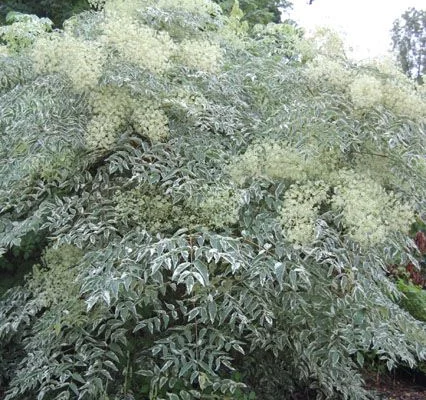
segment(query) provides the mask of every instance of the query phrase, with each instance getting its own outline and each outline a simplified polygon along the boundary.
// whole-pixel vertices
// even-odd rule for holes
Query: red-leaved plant
[[[418,269],[414,264],[410,262],[405,266],[394,265],[390,266],[389,273],[392,276],[396,278],[401,278],[405,279],[409,281],[413,284],[426,288],[426,277],[424,271]],[[426,234],[422,231],[418,231],[415,236],[414,240],[420,254],[421,260],[426,254]]]

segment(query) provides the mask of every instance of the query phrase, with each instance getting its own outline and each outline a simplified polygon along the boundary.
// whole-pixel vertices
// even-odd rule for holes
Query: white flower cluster
[[[414,85],[414,82],[403,73],[400,67],[396,64],[395,60],[390,57],[382,57],[375,59],[371,60],[364,65],[371,68],[371,67],[379,71],[382,76],[386,76],[390,78],[395,85],[401,86],[405,86],[409,87]]]
[[[172,199],[151,185],[137,187],[126,191],[117,191],[114,195],[113,200],[116,204],[115,209],[117,216],[121,222],[131,225],[134,224],[152,232],[156,232],[175,229],[179,227],[186,227],[190,229],[200,226],[198,222],[200,218],[199,214],[192,207],[186,207],[185,205],[173,204]]]
[[[305,35],[305,39],[301,41],[301,46],[304,50],[305,59],[310,60],[314,59],[316,57],[332,60],[339,59],[343,60],[346,59],[345,48],[343,40],[337,32],[327,27],[318,27],[311,34]]]
[[[401,73],[389,68],[385,71],[393,74],[384,79],[379,79],[371,75],[364,74],[356,78],[350,85],[350,95],[355,107],[359,109],[366,109],[382,105],[391,110],[395,113],[416,120],[426,118],[426,103],[416,91],[412,84],[406,81],[407,77],[400,77]]]
[[[130,116],[132,108],[132,100],[129,93],[123,89],[115,88],[103,88],[102,90],[93,93],[90,100],[93,116],[87,127],[86,143],[89,148],[94,149],[98,148],[103,149],[108,149],[115,141],[119,130],[124,127]]]
[[[71,245],[64,245],[56,249],[50,247],[45,253],[43,258],[44,266],[36,265],[33,268],[31,278],[27,284],[31,291],[38,294],[46,307],[67,300],[68,296],[76,296],[79,288],[74,283],[78,273],[78,269],[74,268],[82,256],[82,251]]]
[[[160,109],[158,105],[151,101],[147,100],[145,101],[134,104],[133,108],[133,112],[131,116],[131,122],[133,127],[138,134],[148,137],[153,142],[163,141],[169,137],[168,117],[166,115],[163,110]]]
[[[306,179],[306,174],[304,170],[304,161],[300,154],[284,143],[274,142],[266,142],[264,143],[256,143],[248,147],[244,154],[236,158],[230,167],[230,173],[233,180],[241,184],[247,177],[259,177],[266,176],[272,178],[291,178],[295,180],[302,180]]]
[[[13,13],[11,18],[14,22],[10,25],[0,26],[0,40],[5,43],[5,47],[12,51],[18,51],[30,45],[39,37],[52,29],[53,22],[46,18],[40,18],[35,15],[30,15],[17,13]]]
[[[373,107],[383,106],[397,114],[416,120],[426,120],[426,101],[418,89],[398,68],[393,61],[387,59],[369,62],[363,66],[371,71],[354,76],[345,59],[342,43],[336,35],[326,30],[322,30],[314,36],[311,47],[312,56],[304,71],[306,77],[315,85],[330,85],[333,90],[338,90],[342,93],[348,94],[356,109],[367,110]],[[309,50],[304,52],[308,54]]]
[[[219,228],[231,225],[237,222],[239,217],[239,211],[242,204],[240,192],[232,187],[226,186],[222,187],[218,186],[208,187],[202,188],[204,198],[199,205],[199,214],[202,223]]]
[[[138,187],[127,191],[119,191],[115,193],[114,198],[116,213],[119,219],[126,223],[132,223],[141,226],[150,231],[158,231],[166,228],[170,228],[173,223],[173,217],[175,213],[179,215],[180,211],[177,206],[173,206],[170,199],[159,193],[154,188]]]
[[[314,238],[315,232],[315,224],[321,204],[327,201],[329,187],[324,181],[309,181],[302,184],[294,184],[286,191],[283,204],[279,211],[280,221],[283,226],[284,232],[288,240],[298,245],[309,245]]]
[[[404,87],[395,85],[390,79],[384,84],[383,91],[384,103],[386,107],[398,114],[414,120],[419,120],[426,121],[426,101],[419,96],[414,90],[410,90],[407,86]]]
[[[169,134],[168,123],[168,118],[155,102],[145,99],[142,100],[133,98],[129,92],[122,88],[105,87],[101,90],[93,93],[90,100],[91,106],[92,118],[88,125],[87,130],[86,142],[88,147],[92,149],[108,149],[116,141],[117,135],[121,130],[125,130],[132,127],[137,133],[148,138],[154,142],[161,141],[167,139]]]
[[[266,25],[260,24],[256,24],[252,29],[251,35],[256,39],[256,45],[269,51],[273,48],[274,50],[274,54],[281,53],[288,57],[290,56],[304,58],[304,43],[301,38],[300,29],[291,24],[285,23],[275,24],[277,23],[269,23]]]
[[[355,107],[360,109],[369,108],[375,107],[382,104],[383,100],[382,85],[380,81],[374,77],[370,75],[363,74],[355,79],[349,86],[350,94]]]
[[[5,45],[0,45],[0,56],[8,56],[9,54],[9,50],[7,46]]]
[[[214,16],[222,14],[222,10],[220,6],[213,1],[207,0],[134,0],[130,1],[126,0],[88,0],[91,5],[96,8],[103,8],[107,15],[113,13],[116,15],[126,19],[135,17],[137,13],[142,11],[147,7],[154,7],[159,9],[170,10],[175,9],[181,11],[183,10],[194,14],[203,15]]]
[[[331,209],[341,221],[344,234],[362,246],[367,247],[384,244],[392,234],[399,232],[408,232],[411,224],[414,220],[414,215],[412,206],[398,198],[394,193],[385,191],[382,186],[374,181],[351,170],[343,170],[329,176],[329,181],[320,180],[294,184],[285,192],[283,204],[279,211],[279,218],[287,238],[298,245],[308,245],[314,238],[316,221],[318,217],[318,212],[321,206]],[[334,193],[329,193],[333,189]]]
[[[375,68],[378,73],[363,73],[355,76],[347,66],[344,60],[337,57],[332,57],[319,54],[312,61],[308,62],[304,72],[306,77],[315,85],[330,85],[334,90],[338,90],[343,93],[347,93],[352,101],[355,108],[361,110],[367,110],[374,107],[383,106],[391,110],[398,115],[404,116],[416,120],[424,120],[426,117],[426,100],[422,97],[421,93],[415,85],[392,63],[388,61],[379,62],[375,62],[371,65],[367,64],[366,67],[370,68]]]
[[[279,179],[297,181],[302,181],[308,178],[321,178],[326,175],[332,170],[337,159],[334,157],[323,159],[323,155],[313,150],[302,152],[287,143],[283,141],[266,141],[262,143],[256,143],[248,147],[244,154],[236,158],[229,168],[230,175],[235,182],[242,184],[246,178],[255,177],[267,177],[271,179]]]
[[[405,203],[394,194],[386,192],[382,185],[393,184],[401,188],[397,177],[389,177],[387,160],[364,158],[357,160],[357,170],[340,171],[338,167],[338,157],[330,153],[317,153],[306,148],[303,152],[284,142],[271,141],[250,146],[244,154],[236,158],[229,168],[230,177],[238,184],[243,184],[246,178],[259,177],[295,182],[287,191],[280,212],[280,220],[289,240],[299,244],[306,244],[313,239],[318,208],[321,204],[333,210],[342,221],[343,226],[349,237],[364,246],[382,243],[394,232],[407,232],[413,218],[413,210],[410,204]],[[376,161],[374,172],[367,167]],[[334,194],[329,193],[334,187]]]
[[[101,40],[107,48],[111,47],[118,52],[121,57],[127,61],[135,64],[152,72],[160,73],[166,70],[169,66],[169,61],[176,47],[167,32],[159,32],[145,25],[139,23],[135,20],[128,20],[117,17],[111,17],[106,19],[103,25],[103,33]]]
[[[116,134],[121,124],[113,117],[105,120],[101,114],[92,118],[88,125],[87,129],[86,144],[89,149],[109,149],[116,140]]]
[[[215,16],[216,15],[221,15],[222,11],[220,6],[214,2],[209,0],[158,0],[157,7],[165,9],[171,9],[176,8],[190,12],[196,14]]]
[[[388,238],[392,233],[399,232],[408,232],[411,223],[414,222],[414,215],[411,205],[403,202],[393,193],[388,193],[378,184],[371,179],[360,175],[352,171],[340,171],[336,177],[336,181],[335,192],[332,199],[332,209],[337,212],[342,216],[342,221],[349,237],[363,246],[367,247],[385,243]]]
[[[316,85],[330,84],[334,88],[345,92],[352,79],[350,69],[340,60],[320,55],[308,62],[304,73],[307,78]]]
[[[106,55],[99,43],[92,41],[86,41],[72,36],[68,34],[52,34],[47,37],[42,37],[35,41],[31,54],[36,70],[41,73],[63,73],[71,80],[76,89],[82,90],[94,87],[97,83],[102,72],[102,68],[106,58]]]
[[[218,44],[212,43],[206,40],[183,40],[176,50],[175,58],[181,63],[191,68],[212,73],[218,70],[222,56],[222,51]]]
[[[107,18],[103,24],[103,34],[101,39],[105,46],[113,48],[126,60],[156,73],[161,73],[170,67],[171,56],[178,62],[192,68],[207,72],[213,72],[217,70],[222,56],[222,51],[218,45],[207,40],[193,39],[184,40],[179,44],[174,43],[166,31],[158,31],[138,22],[137,15],[143,8],[149,6],[151,2],[133,2],[115,0],[107,3],[105,8]],[[209,15],[215,15],[221,8],[213,2],[203,0],[189,1],[161,0],[154,5],[159,8],[186,10],[193,13],[199,13]]]

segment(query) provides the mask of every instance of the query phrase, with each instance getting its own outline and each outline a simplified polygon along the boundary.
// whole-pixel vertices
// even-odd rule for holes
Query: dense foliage
[[[291,2],[286,0],[239,0],[239,6],[243,14],[243,21],[247,21],[248,24],[252,26],[256,24],[266,24],[272,22],[279,23],[281,20],[281,10],[291,6]],[[232,11],[235,1],[236,0],[215,0],[221,7],[225,15],[229,15]]]
[[[398,284],[398,288],[404,293],[404,297],[401,300],[403,307],[407,310],[417,319],[421,321],[426,321],[426,291],[421,289],[422,287],[415,285],[411,283],[406,283],[401,280]]]
[[[46,17],[52,20],[56,26],[61,26],[63,21],[80,12],[89,9],[89,3],[85,0],[4,0],[0,6],[0,22],[5,21],[6,17],[9,12],[16,12],[28,14],[34,14],[40,17]],[[281,15],[280,9],[291,7],[291,2],[284,0],[242,0],[239,4],[244,15],[243,19],[251,25],[259,23],[265,24],[271,22],[279,23]],[[234,0],[213,0],[219,4],[226,15],[229,15],[232,11]]]
[[[425,93],[388,62],[356,66],[345,58],[340,41],[328,31],[319,31],[316,42],[305,42],[295,28],[286,24],[256,26],[249,36],[237,10],[226,19],[217,5],[206,0],[109,0],[100,12],[86,12],[66,21],[63,31],[51,31],[46,20],[19,16],[15,23],[0,30],[4,42],[0,58],[0,245],[5,256],[32,242],[44,247],[43,255],[23,284],[8,291],[0,302],[0,383],[7,392],[6,400],[61,399],[281,399],[300,389],[315,392],[318,399],[368,399],[358,370],[367,351],[376,354],[391,368],[400,363],[412,366],[426,356],[426,326],[400,308],[398,287],[387,277],[387,265],[407,265],[417,247],[407,234],[412,223],[425,207]]]
[[[426,72],[426,10],[419,10],[412,8],[404,13],[400,18],[395,21],[392,30],[393,49],[397,52],[398,59],[403,70],[406,74],[421,83]]]

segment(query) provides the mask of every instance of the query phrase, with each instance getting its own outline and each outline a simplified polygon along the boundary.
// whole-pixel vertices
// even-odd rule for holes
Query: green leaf
[[[195,268],[199,273],[202,278],[203,279],[199,279],[200,283],[204,286],[210,285],[209,284],[209,273],[207,267],[204,263],[199,260],[195,260],[193,264]]]
[[[362,367],[363,367],[364,363],[364,357],[362,353],[361,352],[357,352],[356,355],[356,360],[359,366]]]
[[[200,307],[196,307],[188,312],[187,316],[188,320],[188,322],[192,320],[198,316],[200,312]]]

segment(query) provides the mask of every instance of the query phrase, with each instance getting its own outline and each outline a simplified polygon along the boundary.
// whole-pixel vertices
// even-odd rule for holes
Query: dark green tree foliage
[[[61,26],[63,21],[80,12],[89,8],[89,3],[85,0],[4,0],[0,6],[0,22],[4,22],[8,12],[13,11],[29,14],[34,14],[40,17],[46,17],[52,20],[56,26]],[[265,24],[271,22],[279,23],[281,14],[280,9],[289,7],[291,3],[287,1],[267,0],[240,0],[240,6],[244,14],[244,18],[251,26],[260,23]],[[223,10],[225,14],[229,14],[234,4],[234,0],[216,0]]]
[[[412,8],[404,13],[401,17],[394,22],[392,33],[393,48],[397,53],[398,59],[404,72],[410,77],[421,83],[423,82],[423,77],[426,72],[426,10],[419,10]]]
[[[248,22],[252,26],[256,24],[266,24],[272,22],[279,23],[281,19],[281,13],[280,8],[284,9],[290,7],[291,3],[287,1],[271,0],[240,0],[239,5],[244,14],[243,20]],[[215,2],[219,4],[223,10],[225,14],[229,14],[231,11],[235,1],[233,0],[215,0]]]
[[[413,315],[417,319],[421,321],[426,321],[426,290],[424,290],[420,287],[412,284],[413,283],[406,283],[401,280],[398,283],[398,287],[404,295],[402,302],[403,307]]]
[[[237,17],[224,17],[218,5],[206,0],[109,0],[101,12],[87,12],[66,21],[63,31],[50,32],[44,20],[22,18],[0,31],[5,46],[0,46],[0,247],[4,254],[26,246],[26,237],[45,238],[42,257],[22,286],[10,289],[0,300],[0,381],[7,400],[116,399],[188,400],[193,399],[282,399],[305,387],[322,399],[368,399],[359,371],[365,352],[374,351],[391,368],[400,363],[412,366],[426,356],[426,327],[399,307],[398,290],[386,275],[387,265],[407,264],[415,243],[407,236],[413,216],[425,208],[425,98],[407,78],[386,65],[356,67],[346,60],[337,40],[324,30],[317,46],[303,41],[294,27],[283,24],[259,25],[249,37]]]
[[[34,14],[40,17],[45,17],[51,19],[56,26],[61,26],[64,21],[72,16],[89,8],[89,3],[85,0],[3,0],[0,5],[0,23],[4,23],[8,13],[13,11],[28,14]]]

